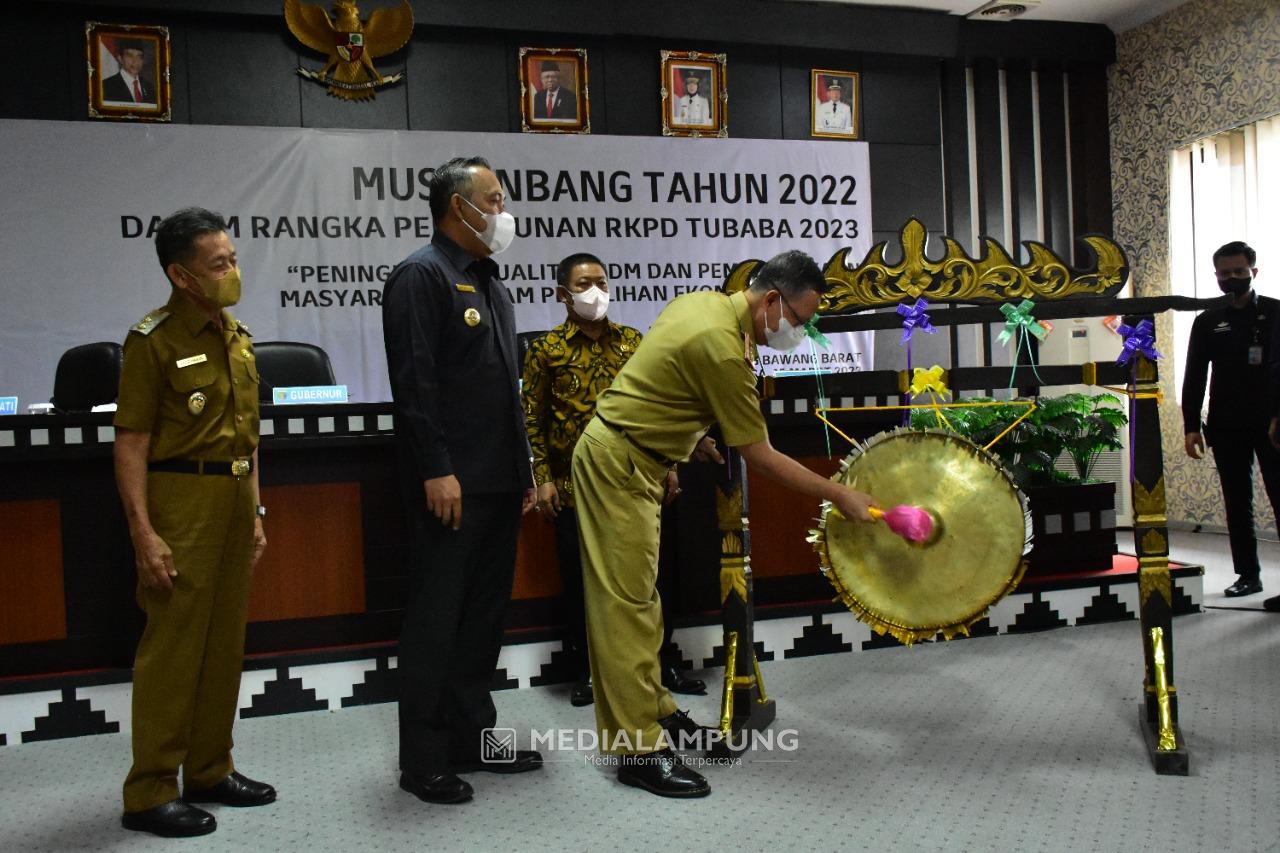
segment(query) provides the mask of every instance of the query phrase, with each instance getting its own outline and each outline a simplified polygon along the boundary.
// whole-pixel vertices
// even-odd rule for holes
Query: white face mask
[[[465,202],[484,217],[486,225],[483,231],[478,231],[463,219],[463,223],[489,248],[492,254],[500,253],[509,247],[514,240],[515,232],[515,221],[513,216],[505,211],[497,214],[487,213],[481,210],[467,199],[462,197]]]
[[[780,312],[777,330],[770,329],[766,310],[764,329],[767,347],[781,351],[789,351],[795,349],[805,339],[807,334],[805,326],[793,326],[787,318],[781,297],[778,302]]]
[[[595,286],[591,286],[581,293],[571,292],[574,313],[580,318],[587,321],[597,321],[605,316],[609,303],[609,295],[607,291]]]

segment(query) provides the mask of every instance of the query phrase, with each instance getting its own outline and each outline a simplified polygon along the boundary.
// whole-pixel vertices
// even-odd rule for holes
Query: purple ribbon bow
[[[923,298],[918,298],[914,307],[903,304],[899,304],[896,309],[897,313],[903,316],[903,334],[900,344],[908,344],[911,340],[913,333],[917,330],[931,334],[937,331],[930,322],[929,317],[925,312],[928,307],[928,302]]]
[[[1134,328],[1122,323],[1116,330],[1124,340],[1122,351],[1117,359],[1118,364],[1126,366],[1138,353],[1153,361],[1160,358],[1161,354],[1154,348],[1153,323],[1149,320],[1143,319]]]

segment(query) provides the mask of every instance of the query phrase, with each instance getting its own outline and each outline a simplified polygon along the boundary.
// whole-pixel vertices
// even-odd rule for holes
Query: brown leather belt
[[[193,474],[201,475],[246,476],[253,471],[253,462],[251,457],[224,461],[173,459],[149,462],[147,471]]]

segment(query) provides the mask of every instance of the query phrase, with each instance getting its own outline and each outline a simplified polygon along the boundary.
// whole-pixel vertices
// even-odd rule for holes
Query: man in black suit
[[[553,61],[544,61],[541,66],[540,74],[541,88],[533,94],[534,119],[553,119],[576,120],[577,116],[576,94],[561,87],[559,64]]]
[[[501,647],[503,616],[511,594],[520,516],[534,505],[532,469],[517,384],[520,376],[512,301],[490,256],[506,248],[515,234],[514,218],[503,210],[504,197],[499,180],[483,158],[455,158],[435,170],[429,186],[434,233],[430,244],[413,253],[390,273],[383,294],[384,339],[393,401],[400,477],[412,539],[409,589],[399,650],[400,687],[400,786],[426,802],[453,803],[471,799],[473,788],[455,774],[483,770],[512,773],[539,768],[542,757],[534,751],[509,752],[502,763],[485,763],[481,735],[497,721],[490,686]]]
[[[120,70],[115,74],[102,80],[102,97],[104,101],[153,105],[158,103],[154,85],[140,76],[145,63],[145,44],[135,40],[126,40],[118,43],[115,54]]]
[[[1212,448],[1224,501],[1223,505],[1236,581],[1223,591],[1226,597],[1250,596],[1263,591],[1254,525],[1253,470],[1256,458],[1276,521],[1280,525],[1280,454],[1266,437],[1272,412],[1268,399],[1269,363],[1277,349],[1272,333],[1280,321],[1280,301],[1255,293],[1256,252],[1244,242],[1236,241],[1221,246],[1212,256],[1218,284],[1226,298],[1224,304],[1206,310],[1195,318],[1188,343],[1182,395],[1185,453],[1195,460],[1204,456],[1206,443]],[[1208,417],[1202,421],[1202,403],[1210,367]]]

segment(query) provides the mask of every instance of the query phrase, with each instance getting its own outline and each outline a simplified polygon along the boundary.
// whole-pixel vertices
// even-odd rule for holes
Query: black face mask
[[[1218,279],[1218,284],[1223,293],[1233,297],[1238,297],[1243,295],[1250,289],[1252,282],[1252,278],[1229,278],[1225,279]]]

